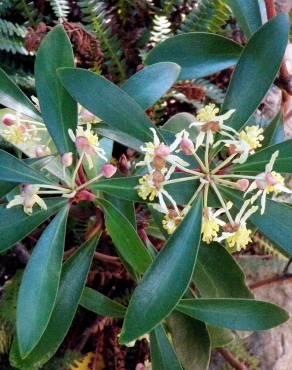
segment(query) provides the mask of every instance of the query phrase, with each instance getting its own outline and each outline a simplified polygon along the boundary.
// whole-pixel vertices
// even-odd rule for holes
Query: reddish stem
[[[224,348],[219,348],[218,351],[224,358],[234,369],[241,370],[248,370],[248,369],[245,364],[244,364],[241,362],[236,358],[234,356],[231,352]]]

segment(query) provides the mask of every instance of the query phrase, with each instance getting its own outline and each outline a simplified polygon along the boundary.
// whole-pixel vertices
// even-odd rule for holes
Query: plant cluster
[[[106,43],[122,83],[119,87],[96,71],[76,68],[72,46],[66,30],[66,23],[54,26],[41,42],[36,55],[34,68],[35,72],[36,97],[29,99],[4,71],[0,69],[0,102],[5,108],[1,110],[0,136],[16,150],[0,150],[0,196],[4,199],[0,209],[1,254],[41,228],[23,274],[17,295],[16,324],[9,356],[11,366],[25,370],[44,368],[57,352],[66,337],[79,306],[104,318],[96,324],[96,331],[117,320],[113,334],[115,342],[131,349],[137,341],[150,343],[150,352],[144,351],[140,362],[133,365],[137,369],[208,369],[211,349],[223,347],[233,341],[235,331],[256,331],[269,329],[285,322],[289,316],[285,310],[271,303],[256,300],[246,284],[244,275],[231,254],[247,249],[254,232],[258,230],[274,243],[284,255],[291,256],[292,235],[290,222],[292,208],[274,198],[279,194],[292,192],[285,183],[285,175],[291,173],[291,141],[281,141],[282,121],[281,111],[264,130],[256,121],[255,112],[277,77],[288,40],[289,22],[286,14],[281,14],[263,24],[259,2],[251,1],[248,11],[243,1],[230,1],[230,8],[237,17],[248,41],[245,46],[215,33],[191,32],[171,36],[156,29],[149,40],[155,45],[146,55],[143,68],[128,79],[119,55],[109,44],[110,35],[97,18],[89,25],[106,37],[100,43]],[[157,125],[150,119],[155,105],[179,81],[200,79],[236,65],[221,108],[212,103],[201,106],[195,114],[180,112],[173,115],[162,125]],[[126,299],[115,300],[95,289],[90,273],[93,257],[109,260],[121,267],[131,284]],[[135,206],[154,225],[155,235],[166,243],[158,249],[146,227],[137,228]],[[78,247],[71,248],[72,221],[86,221],[84,233],[78,242]],[[130,148],[131,164],[125,159],[119,164],[113,157],[113,147],[118,144]],[[51,4],[58,18],[66,18],[71,10],[66,1],[55,1]],[[182,3],[164,0],[162,17],[168,17]],[[115,248],[115,257],[97,251],[110,236]],[[91,361],[99,362],[89,351],[83,360],[76,359],[75,368],[88,367]],[[116,356],[119,368],[125,368],[126,356],[122,349]],[[133,8],[128,2],[118,1],[127,15]],[[90,3],[92,11],[96,11],[96,3]]]

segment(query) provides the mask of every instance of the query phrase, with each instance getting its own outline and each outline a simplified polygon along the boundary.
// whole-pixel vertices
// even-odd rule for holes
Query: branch
[[[264,286],[271,285],[281,284],[283,282],[292,283],[292,274],[290,273],[286,273],[286,274],[274,276],[274,277],[262,280],[254,283],[249,286],[250,289],[254,290]]]
[[[219,348],[218,351],[226,361],[227,362],[235,369],[238,370],[248,370],[248,369],[245,364],[244,364],[237,359],[231,352],[224,348]]]

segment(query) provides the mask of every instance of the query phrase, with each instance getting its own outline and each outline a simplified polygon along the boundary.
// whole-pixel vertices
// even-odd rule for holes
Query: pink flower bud
[[[9,114],[5,114],[2,119],[2,123],[7,126],[11,126],[15,124],[16,123],[16,119],[15,115],[11,114],[7,113]]]
[[[237,181],[236,180],[236,185],[237,189],[243,192],[244,192],[248,189],[249,185],[249,180],[247,179],[241,179]]]
[[[145,366],[141,363],[138,363],[135,368],[135,370],[145,370]]]
[[[95,150],[94,149],[90,144],[87,138],[82,136],[78,136],[80,137],[77,137],[75,143],[76,147],[80,152],[84,152],[89,155],[92,156],[96,154]]]
[[[86,122],[90,122],[94,121],[95,117],[92,113],[87,110],[83,110],[85,111],[82,111],[81,116],[82,120]]]
[[[273,177],[272,173],[268,172],[270,173],[266,173],[265,178],[266,181],[269,186],[273,186],[277,184],[278,183],[276,179]]]
[[[45,156],[45,152],[43,148],[40,146],[39,146],[35,148],[35,153],[36,157],[40,158],[41,157]]]
[[[164,144],[160,144],[156,150],[155,149],[155,154],[160,157],[167,157],[170,153],[171,152],[169,147]]]
[[[70,167],[72,165],[73,161],[73,156],[72,152],[66,152],[68,153],[64,153],[61,158],[61,162],[64,167]]]
[[[105,164],[102,168],[102,172],[103,176],[107,178],[110,178],[116,173],[117,169],[118,168],[113,165],[109,164]]]
[[[192,155],[194,152],[195,151],[193,142],[189,139],[187,138],[183,138],[180,145],[183,153],[186,155]]]

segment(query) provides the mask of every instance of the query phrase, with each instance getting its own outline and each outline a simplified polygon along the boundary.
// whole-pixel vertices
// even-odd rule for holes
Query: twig
[[[291,283],[292,283],[292,274],[288,273],[286,274],[280,275],[280,276],[278,275],[271,278],[265,279],[257,282],[250,285],[249,288],[253,290],[261,287],[270,285],[281,284],[282,282]]]
[[[94,253],[94,258],[103,262],[104,262],[116,265],[120,265],[120,261],[119,257],[113,256],[108,255],[97,252]]]
[[[236,358],[234,356],[231,352],[224,348],[221,348],[217,350],[222,356],[234,369],[239,370],[248,370],[248,368],[241,362]]]

